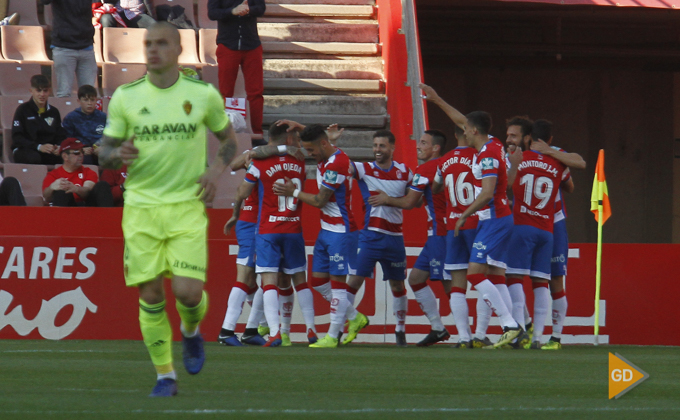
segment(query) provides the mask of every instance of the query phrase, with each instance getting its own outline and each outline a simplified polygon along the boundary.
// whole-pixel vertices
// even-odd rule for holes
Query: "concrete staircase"
[[[372,159],[371,138],[375,130],[387,127],[386,102],[384,91],[383,67],[378,34],[377,11],[372,0],[267,0],[267,13],[258,20],[258,28],[264,51],[264,75],[265,93],[264,124],[268,125],[279,119],[292,119],[305,124],[317,123],[326,125],[337,123],[346,130],[337,144],[354,160],[364,161]]]

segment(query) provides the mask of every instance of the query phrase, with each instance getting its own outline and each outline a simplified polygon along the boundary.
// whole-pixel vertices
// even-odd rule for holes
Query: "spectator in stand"
[[[19,181],[13,177],[3,178],[0,174],[0,206],[26,206],[27,204]]]
[[[216,54],[219,68],[219,89],[223,97],[230,98],[234,96],[234,88],[239,68],[242,68],[247,96],[250,105],[252,130],[256,134],[262,134],[263,108],[263,61],[262,48],[257,29],[257,18],[265,13],[265,0],[208,0],[208,15],[211,20],[218,21],[217,50]]]
[[[101,16],[100,21],[102,27],[115,27],[146,28],[150,26],[155,22],[153,5],[151,0],[119,0],[115,5],[118,19],[112,14],[105,14]],[[110,0],[105,3],[113,3]]]
[[[83,149],[84,157],[83,163],[97,165],[98,163],[98,142],[101,138],[106,124],[106,114],[96,108],[98,99],[97,89],[90,85],[83,85],[78,90],[78,102],[81,106],[65,116],[62,124],[68,137],[74,137],[81,141],[84,145]]]
[[[77,76],[78,87],[86,84],[95,85],[97,76],[97,66],[93,46],[94,28],[92,24],[92,0],[42,0],[42,5],[51,5],[53,16],[53,26],[51,34],[51,45],[57,84],[56,97],[70,97],[73,86],[74,77]]]
[[[95,171],[83,166],[83,143],[75,138],[67,138],[62,143],[59,150],[64,162],[62,166],[56,168],[47,174],[43,182],[43,199],[52,206],[67,207],[81,206],[98,207],[113,207],[113,200],[110,186],[106,182],[98,181],[98,175]]]
[[[57,108],[49,106],[48,102],[51,86],[49,79],[42,75],[34,75],[30,81],[31,99],[20,105],[15,112],[12,129],[12,145],[14,162],[30,164],[59,164],[63,161],[59,155],[59,145],[66,136],[65,131],[61,124],[61,117]]]
[[[124,202],[124,194],[125,188],[124,184],[127,176],[127,167],[124,166],[120,169],[106,169],[101,172],[101,180],[105,182],[110,186],[114,205],[116,207],[122,207]]]

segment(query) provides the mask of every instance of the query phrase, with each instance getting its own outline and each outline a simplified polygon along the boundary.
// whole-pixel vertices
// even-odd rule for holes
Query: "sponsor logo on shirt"
[[[275,216],[269,216],[269,222],[273,223],[274,222],[298,222],[300,221],[300,217],[295,217]]]
[[[139,111],[139,115],[150,115],[150,111],[145,107],[144,107]]]
[[[494,159],[489,157],[485,158],[484,158],[481,160],[482,170],[489,170],[494,169]]]
[[[420,174],[416,174],[413,179],[412,184],[412,185],[417,186],[418,186],[420,178]]]
[[[486,250],[487,247],[481,242],[476,242],[474,243],[473,244],[473,248],[479,250]]]
[[[329,257],[329,261],[333,262],[337,262],[344,261],[344,256],[340,255],[338,254],[340,253],[337,253]]]
[[[44,119],[46,123],[50,126],[51,126],[54,121],[54,118],[52,117],[48,117]]]
[[[324,173],[323,181],[327,183],[332,184],[336,184],[337,182],[338,173],[336,171],[328,170]]]

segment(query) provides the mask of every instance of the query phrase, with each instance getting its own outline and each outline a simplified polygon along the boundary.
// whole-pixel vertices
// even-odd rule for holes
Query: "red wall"
[[[122,272],[123,242],[120,227],[121,209],[2,208],[0,251],[0,338],[140,339],[137,317],[138,309],[136,291],[125,287]],[[601,300],[606,302],[603,312],[605,323],[599,330],[604,342],[615,344],[680,345],[680,326],[676,323],[659,323],[659,316],[676,313],[674,297],[680,295],[680,285],[673,277],[672,263],[680,252],[680,245],[604,244]],[[221,325],[231,284],[235,278],[235,255],[228,255],[236,239],[224,237],[221,228],[230,215],[230,210],[209,210],[210,223],[208,289],[211,297],[211,308],[202,328],[209,340],[213,340]],[[595,244],[573,244],[571,249],[578,249],[579,257],[570,259],[567,284],[569,315],[564,332],[567,342],[587,342],[591,341],[594,296]],[[394,324],[389,295],[381,281],[368,280],[359,309],[372,317],[372,324],[362,336],[365,342],[392,341]],[[413,263],[423,240],[424,213],[420,210],[407,215],[405,226],[409,266]],[[430,330],[411,293],[407,329],[409,341],[414,341]],[[307,244],[312,245],[318,229],[318,211],[306,206],[304,219]],[[315,293],[319,332],[327,331],[328,304]],[[447,325],[453,325],[445,299],[440,306]],[[171,309],[170,314],[174,327],[178,326],[177,314]],[[469,295],[472,317],[475,309],[472,291]],[[304,332],[304,325],[293,325],[293,332]],[[494,335],[501,331],[498,326],[492,326],[489,332]],[[527,283],[528,304],[531,309],[531,292]],[[433,288],[441,297],[441,288],[436,284]]]

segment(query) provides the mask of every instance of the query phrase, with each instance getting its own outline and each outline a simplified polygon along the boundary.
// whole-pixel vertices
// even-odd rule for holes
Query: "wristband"
[[[279,145],[277,148],[279,153],[286,153],[287,151],[287,146],[285,145]]]
[[[293,193],[293,197],[298,198],[299,195],[301,191],[300,189],[295,189]]]

